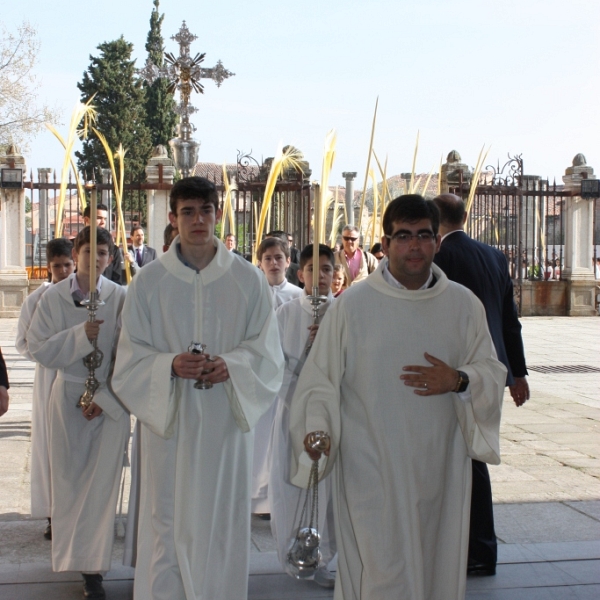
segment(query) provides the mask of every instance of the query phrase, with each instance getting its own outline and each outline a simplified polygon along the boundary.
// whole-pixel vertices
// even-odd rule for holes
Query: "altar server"
[[[166,253],[140,271],[129,288],[123,315],[123,329],[119,343],[113,386],[141,424],[141,486],[137,560],[134,590],[135,600],[246,600],[250,541],[250,492],[253,439],[252,428],[273,401],[282,381],[283,362],[271,294],[266,279],[255,267],[231,252],[214,236],[215,225],[221,216],[214,184],[200,177],[185,177],[172,187],[169,219],[180,233]],[[206,353],[195,354],[187,350],[192,342],[206,344]],[[213,384],[212,389],[195,389],[198,378]]]
[[[306,435],[317,430],[330,433],[331,446],[321,458],[323,475],[333,472],[336,539],[339,553],[335,600],[388,600],[395,597],[416,600],[464,599],[466,583],[471,467],[470,457],[494,464],[499,464],[499,427],[506,368],[497,360],[481,302],[467,289],[450,281],[432,261],[439,244],[439,215],[436,206],[416,194],[398,197],[387,206],[383,221],[384,237],[382,241],[387,257],[365,281],[346,290],[327,312],[301,374],[291,406],[290,425],[294,457],[292,483],[305,484],[313,458],[319,458],[320,452],[305,452]],[[367,305],[372,309],[369,318],[361,318]]]
[[[48,518],[48,524],[43,535],[48,540],[52,539],[51,520],[51,477],[49,453],[49,431],[48,406],[51,388],[56,376],[56,370],[47,368],[37,363],[35,369],[32,398],[31,453],[31,518]],[[45,282],[27,297],[21,308],[15,345],[18,352],[30,360],[34,360],[28,349],[27,334],[39,301],[43,295],[51,286],[69,277],[74,272],[73,244],[65,238],[55,238],[46,244],[46,254],[51,282]]]
[[[284,569],[291,540],[297,529],[301,506],[305,496],[305,490],[290,483],[291,446],[289,432],[289,413],[291,401],[299,375],[307,355],[307,347],[313,343],[319,327],[313,320],[313,307],[308,296],[308,290],[312,291],[313,271],[313,247],[311,243],[303,249],[300,255],[298,277],[305,285],[302,296],[279,307],[276,312],[285,362],[284,381],[275,404],[275,415],[271,435],[270,453],[272,457],[269,484],[269,493],[271,504],[271,528],[276,545],[279,560]],[[331,497],[331,476],[319,483],[319,522],[317,526],[321,536],[322,565],[315,574],[314,581],[324,587],[333,587],[335,579],[326,567],[336,553]],[[321,319],[333,301],[331,286],[335,262],[333,251],[327,246],[319,244],[319,294],[327,299],[318,309]]]
[[[286,280],[286,272],[290,265],[290,251],[288,242],[277,237],[268,237],[261,242],[257,252],[257,256],[259,263],[259,268],[264,272],[267,279],[273,295],[274,305],[276,309],[283,304],[293,299],[301,297],[303,293],[302,289]]]
[[[285,274],[290,265],[290,255],[288,242],[277,237],[268,237],[262,241],[257,251],[257,256],[259,263],[259,268],[264,272],[273,295],[273,302],[276,309],[285,303],[303,295],[303,290],[297,286],[287,281]],[[258,421],[255,428],[255,437],[252,480],[252,512],[264,518],[268,518],[271,505],[268,492],[268,483],[271,466],[271,456],[269,450],[269,443],[275,411],[275,402],[269,409]]]
[[[110,569],[117,498],[130,426],[129,414],[110,390],[113,351],[119,334],[121,311],[125,295],[125,289],[101,275],[112,258],[113,242],[109,232],[101,228],[93,228],[91,233],[97,233],[97,257],[92,257],[90,250],[90,228],[86,226],[76,237],[74,255],[78,271],[67,279],[50,287],[42,296],[28,332],[29,350],[34,359],[48,369],[56,369],[57,373],[50,397],[50,450],[53,540],[52,545],[52,565],[54,571],[82,571],[84,578],[84,598],[104,598],[101,575]],[[88,373],[82,359],[92,352],[94,338],[104,355],[101,366],[94,373],[101,385],[88,408],[77,408]],[[90,262],[95,258],[98,274],[96,288],[104,305],[98,308],[96,322],[88,322],[88,312],[81,302],[88,297],[90,288]]]

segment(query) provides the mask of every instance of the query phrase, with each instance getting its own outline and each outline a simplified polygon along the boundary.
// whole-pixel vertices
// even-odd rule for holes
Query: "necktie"
[[[139,267],[143,266],[142,265],[142,258],[141,251],[138,247],[136,250],[136,261]]]

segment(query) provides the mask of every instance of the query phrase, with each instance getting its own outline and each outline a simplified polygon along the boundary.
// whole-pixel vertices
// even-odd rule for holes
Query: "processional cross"
[[[165,63],[162,67],[158,67],[148,59],[143,69],[139,71],[142,78],[151,84],[159,78],[165,78],[169,82],[168,93],[174,93],[177,89],[180,94],[180,102],[175,109],[181,120],[178,126],[179,137],[172,139],[169,143],[174,152],[176,165],[184,177],[189,175],[196,163],[199,143],[191,139],[191,134],[196,128],[189,122],[189,116],[198,110],[189,103],[192,91],[204,94],[204,88],[200,79],[213,79],[219,88],[224,80],[235,75],[224,67],[220,59],[214,68],[206,68],[200,66],[205,57],[206,53],[198,54],[193,59],[190,54],[190,44],[198,38],[188,30],[185,20],[182,25],[178,33],[170,38],[179,43],[180,49],[179,56],[175,56],[171,53],[165,52]]]

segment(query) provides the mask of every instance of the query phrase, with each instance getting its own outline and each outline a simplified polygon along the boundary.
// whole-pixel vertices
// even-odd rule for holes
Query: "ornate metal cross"
[[[188,30],[185,20],[182,25],[178,33],[170,38],[180,45],[180,54],[176,57],[171,53],[165,52],[165,63],[161,68],[154,64],[148,59],[143,69],[139,70],[140,76],[146,81],[151,84],[159,78],[165,78],[169,81],[168,93],[174,93],[177,89],[180,93],[180,103],[174,110],[180,116],[181,121],[178,127],[179,137],[169,142],[174,149],[176,164],[184,176],[190,173],[195,163],[199,144],[191,139],[191,134],[196,128],[189,122],[189,116],[198,110],[189,103],[192,90],[204,94],[204,88],[200,79],[213,79],[219,88],[225,79],[235,75],[224,67],[220,59],[213,68],[205,68],[200,66],[206,54],[197,54],[193,59],[190,54],[190,44],[198,38]]]

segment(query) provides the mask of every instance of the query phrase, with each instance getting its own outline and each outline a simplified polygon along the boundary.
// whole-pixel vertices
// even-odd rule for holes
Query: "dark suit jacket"
[[[112,257],[112,261],[104,271],[103,276],[107,278],[116,283],[121,284],[122,274],[124,277],[123,268],[123,256],[120,248],[115,245],[113,251]]]
[[[144,244],[142,248],[142,264],[140,268],[136,262],[131,271],[133,277],[139,269],[153,261],[157,259],[156,250]],[[133,257],[135,262],[135,253],[132,246],[128,246],[128,251]],[[125,270],[123,270],[123,284],[126,284],[126,279]]]
[[[142,267],[148,264],[157,258],[155,249],[152,248],[144,244],[142,248]],[[133,254],[135,260],[135,253],[132,246],[129,246],[128,249]]]
[[[6,365],[0,349],[0,386],[4,386],[7,389],[9,389],[9,384]]]
[[[433,260],[445,273],[449,279],[459,283],[471,290],[481,301],[485,308],[488,325],[499,359],[508,368],[507,385],[512,385],[514,381],[513,377],[524,377],[527,373],[521,330],[521,326],[513,296],[513,286],[505,256],[497,249],[472,239],[463,231],[454,231],[443,240],[440,250]]]

